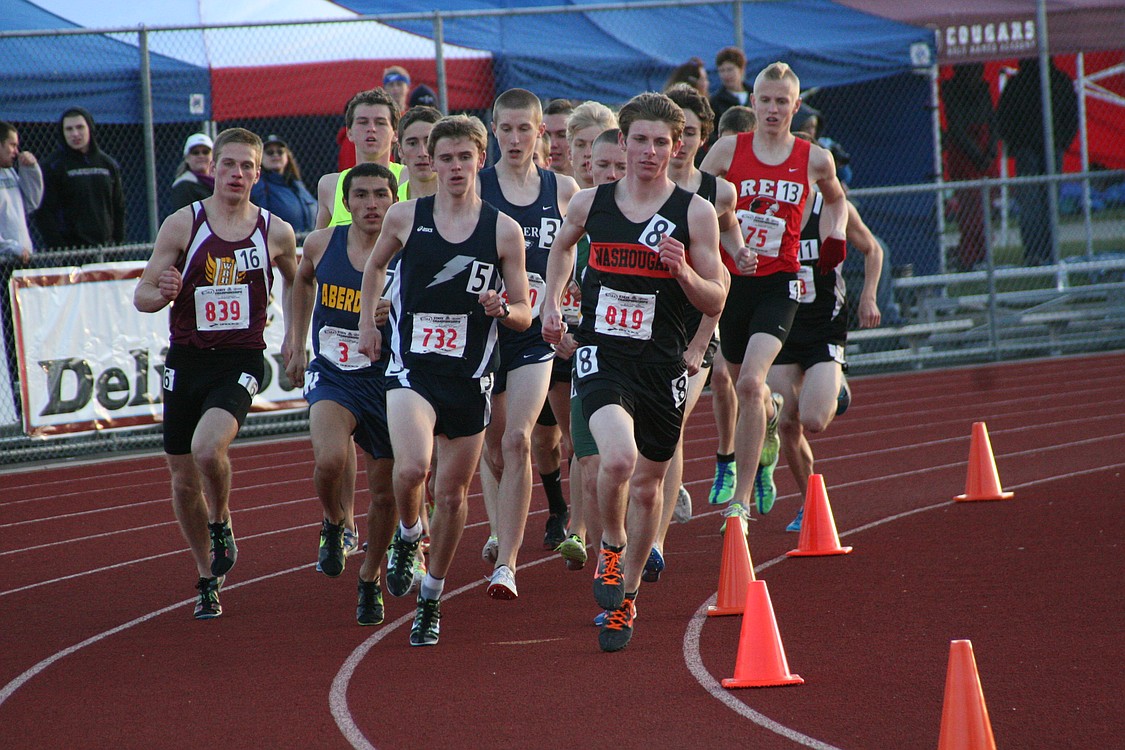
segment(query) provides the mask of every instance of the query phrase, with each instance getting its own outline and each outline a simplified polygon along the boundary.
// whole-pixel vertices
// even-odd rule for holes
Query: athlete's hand
[[[847,248],[845,239],[834,237],[829,237],[821,242],[819,252],[819,259],[817,263],[817,268],[822,274],[826,274],[830,272],[842,263],[846,257]]]
[[[571,298],[574,302],[580,304],[582,299],[581,288],[579,284],[573,279],[569,279],[567,286],[567,291]]]
[[[506,317],[505,307],[504,309],[505,302],[502,296],[492,289],[487,289],[479,295],[478,299],[480,303],[484,308],[485,312],[489,317],[498,318]]]
[[[559,343],[555,345],[556,357],[563,359],[570,359],[577,349],[579,345],[574,336],[568,332],[564,332]]]
[[[381,326],[383,325],[388,321],[391,304],[389,299],[381,298],[377,301],[374,316],[375,326]]]
[[[668,235],[662,235],[656,247],[661,261],[668,269],[673,277],[679,278],[683,271],[687,266],[685,247],[682,242]]]
[[[566,325],[563,319],[557,302],[544,302],[540,312],[540,316],[543,339],[549,344],[559,345],[566,330]]]
[[[304,375],[307,364],[307,352],[303,345],[293,345],[287,336],[282,345],[281,352],[285,368],[286,375],[294,387],[304,387]]]
[[[756,271],[758,263],[758,254],[747,247],[743,245],[734,256],[736,268],[741,275],[748,276],[753,275]]]
[[[874,328],[879,326],[881,322],[881,313],[875,300],[862,294],[858,308],[860,328]]]
[[[683,358],[687,368],[688,377],[696,375],[700,371],[705,351],[705,349],[699,349],[689,345],[684,352]]]
[[[178,295],[182,286],[182,276],[179,270],[174,267],[170,267],[161,272],[157,284],[158,288],[163,299],[169,301],[173,301]]]
[[[380,360],[381,350],[381,341],[382,337],[378,327],[373,324],[366,325],[361,322],[359,333],[359,341],[358,348],[360,352],[368,357],[373,362]]]

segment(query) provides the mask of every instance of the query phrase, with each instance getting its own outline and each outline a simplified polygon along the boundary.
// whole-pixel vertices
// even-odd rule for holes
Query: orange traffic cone
[[[1014,496],[1014,492],[1003,492],[1001,485],[985,422],[974,422],[972,428],[968,471],[965,494],[955,496],[954,501],[981,501],[1009,499]]]
[[[970,640],[953,640],[951,645],[944,696],[938,750],[997,750]]]
[[[746,585],[755,579],[743,521],[737,517],[729,517],[727,521],[724,537],[717,601],[716,605],[708,607],[707,616],[737,615],[743,613],[745,605]]]
[[[786,552],[787,556],[813,556],[849,554],[853,547],[841,547],[822,475],[813,473],[809,478],[803,515],[803,519],[797,549]]]
[[[744,611],[734,677],[723,679],[721,683],[724,688],[765,687],[803,684],[804,680],[800,676],[790,673],[765,581],[752,580],[747,585]]]

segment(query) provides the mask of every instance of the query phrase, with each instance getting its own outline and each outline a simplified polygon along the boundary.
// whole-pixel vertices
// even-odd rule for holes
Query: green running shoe
[[[779,457],[780,441],[778,435],[778,426],[780,415],[784,402],[783,396],[778,393],[772,393],[771,398],[775,412],[773,417],[767,421],[765,437],[760,457],[759,464],[764,466],[776,464]]]
[[[759,465],[755,478],[754,487],[754,494],[758,511],[762,515],[768,514],[772,509],[776,500],[776,488],[773,476],[776,466],[776,462],[770,466]]]
[[[715,476],[708,500],[709,504],[716,505],[728,503],[733,496],[737,475],[737,465],[733,461],[716,463]]]

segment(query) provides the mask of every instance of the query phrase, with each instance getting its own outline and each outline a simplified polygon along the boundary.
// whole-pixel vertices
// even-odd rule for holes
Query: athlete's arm
[[[557,174],[556,178],[557,184],[558,205],[560,213],[564,216],[567,214],[569,204],[571,200],[577,193],[580,189],[576,181],[571,177],[567,175]]]
[[[692,198],[688,211],[688,219],[691,230],[691,244],[688,248],[671,236],[664,236],[658,245],[661,260],[677,280],[692,305],[706,316],[718,316],[724,306],[727,290],[723,280],[723,268],[719,257],[718,222],[713,206],[697,194]]]
[[[730,135],[719,138],[711,147],[699,167],[701,171],[707,172],[721,178],[725,177],[732,162],[738,136]]]
[[[565,219],[552,245],[548,259],[545,298],[541,306],[540,315],[544,340],[553,344],[560,343],[564,328],[561,311],[561,298],[567,284],[572,278],[575,260],[576,244],[585,232],[585,226],[596,189],[579,190],[570,201]]]
[[[815,182],[823,195],[821,249],[821,270],[826,271],[842,262],[846,253],[846,230],[848,214],[845,195],[836,175],[835,162],[830,152],[815,144],[811,144],[809,158],[809,182]]]
[[[883,249],[877,239],[863,221],[854,205],[848,200],[847,241],[860,251],[864,256],[864,285],[860,296],[858,309],[860,326],[865,329],[879,326],[881,322],[881,313],[878,307],[876,294],[881,277],[883,262]]]
[[[153,251],[134,292],[134,307],[141,312],[158,312],[175,299],[182,287],[182,276],[175,263],[185,251],[187,240],[191,233],[192,217],[191,207],[183,207],[164,220],[158,234]]]
[[[376,324],[375,313],[378,301],[385,284],[387,267],[394,256],[404,245],[413,223],[415,201],[408,201],[391,205],[384,218],[379,237],[365,264],[361,287],[359,327],[359,351],[373,361],[380,359],[381,335]]]
[[[293,285],[292,298],[292,313],[287,331],[288,356],[285,360],[286,372],[291,382],[298,387],[303,386],[304,372],[308,362],[307,341],[312,312],[315,304],[316,284],[315,270],[326,248],[333,230],[329,229],[321,229],[313,232],[307,236],[303,245],[301,258],[298,264]]]
[[[292,291],[297,265],[295,233],[291,225],[275,215],[271,215],[268,230],[267,244],[271,262],[278,271],[282,281],[282,310],[285,329],[281,347],[282,363],[287,362],[291,358],[289,328],[293,319],[292,302]]]
[[[756,271],[758,255],[746,247],[743,233],[735,212],[737,204],[737,191],[731,183],[722,178],[717,178],[716,212],[718,216],[720,233],[720,251],[725,252],[733,259],[743,274],[751,275]]]
[[[339,172],[326,174],[320,178],[317,188],[317,196],[318,204],[315,228],[320,229],[327,227],[331,220],[334,209],[335,193],[339,179]]]
[[[525,331],[532,323],[532,308],[528,301],[529,295],[525,264],[526,256],[523,230],[514,219],[502,213],[498,217],[496,231],[496,243],[507,300],[507,313],[504,312],[503,300],[495,290],[489,289],[481,293],[479,300],[488,316],[498,318],[501,324],[515,331]]]

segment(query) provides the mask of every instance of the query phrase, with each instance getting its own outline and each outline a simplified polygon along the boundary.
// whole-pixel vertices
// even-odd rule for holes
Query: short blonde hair
[[[800,82],[798,77],[788,64],[778,61],[769,65],[760,72],[755,79],[754,86],[755,92],[758,88],[760,83],[767,81],[790,81],[798,95],[800,91]]]
[[[262,139],[256,134],[246,129],[239,127],[233,127],[222,131],[214,140],[213,149],[214,162],[218,163],[222,151],[229,143],[241,143],[249,146],[256,151],[256,162],[260,167],[263,149]]]
[[[573,140],[574,134],[578,131],[596,125],[605,130],[618,127],[617,119],[612,110],[604,104],[594,101],[586,101],[574,108],[567,120],[567,141]]]

